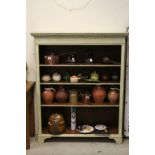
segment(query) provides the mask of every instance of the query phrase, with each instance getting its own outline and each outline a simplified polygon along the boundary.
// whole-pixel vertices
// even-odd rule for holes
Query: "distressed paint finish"
[[[32,37],[33,35],[35,39],[36,55],[36,95],[35,108],[36,118],[35,117],[36,124],[36,138],[38,142],[44,142],[45,138],[58,137],[82,137],[80,138],[89,137],[93,138],[98,137],[107,137],[110,139],[114,139],[116,143],[122,143],[123,131],[123,119],[124,99],[124,88],[125,58],[125,45],[126,41],[125,40],[128,34],[126,33],[32,33]],[[119,134],[88,134],[84,135],[82,134],[68,134],[56,135],[44,134],[42,133],[41,114],[41,108],[40,83],[40,72],[39,55],[39,45],[121,45],[121,61],[120,82],[120,93],[119,112],[118,133]],[[100,66],[103,67],[105,66]]]

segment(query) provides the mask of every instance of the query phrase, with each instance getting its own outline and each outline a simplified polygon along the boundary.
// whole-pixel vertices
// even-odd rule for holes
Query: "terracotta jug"
[[[51,104],[52,103],[54,98],[55,90],[54,88],[44,88],[44,91],[42,93],[42,97],[44,104]]]
[[[104,87],[102,86],[96,86],[93,88],[92,95],[93,99],[95,103],[103,103],[106,96],[106,91]]]
[[[55,94],[55,98],[57,101],[57,102],[61,103],[65,103],[67,101],[68,97],[68,93],[64,87],[63,86],[59,86]]]
[[[110,88],[110,91],[108,93],[108,99],[111,104],[116,104],[118,102],[119,96],[119,89],[115,88]]]

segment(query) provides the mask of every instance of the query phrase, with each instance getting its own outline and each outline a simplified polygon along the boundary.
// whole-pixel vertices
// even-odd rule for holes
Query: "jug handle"
[[[48,122],[49,126],[51,126],[51,124],[52,123]]]
[[[56,90],[53,88],[50,89],[53,90],[54,94]]]

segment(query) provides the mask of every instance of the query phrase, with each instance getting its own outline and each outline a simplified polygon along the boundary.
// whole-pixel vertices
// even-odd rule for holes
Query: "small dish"
[[[102,124],[99,124],[95,126],[95,129],[101,131],[108,129],[106,128],[108,127]]]
[[[76,130],[77,132],[85,134],[90,133],[94,131],[94,127],[93,127],[89,125],[81,125],[83,126],[78,126]]]

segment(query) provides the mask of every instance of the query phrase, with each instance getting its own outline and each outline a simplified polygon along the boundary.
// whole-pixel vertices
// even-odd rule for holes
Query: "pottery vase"
[[[104,87],[102,86],[96,86],[93,88],[92,95],[93,99],[95,103],[103,103],[106,96],[106,91]]]
[[[108,99],[111,104],[116,104],[118,102],[119,96],[119,89],[115,88],[111,88],[109,91],[107,97],[108,95]]]

